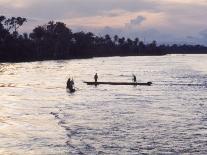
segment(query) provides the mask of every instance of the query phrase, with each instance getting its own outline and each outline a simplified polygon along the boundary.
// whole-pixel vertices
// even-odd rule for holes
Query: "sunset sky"
[[[29,32],[35,27],[33,26],[41,25],[51,20],[64,22],[74,31],[84,30],[85,31],[91,31],[98,35],[103,35],[107,33],[112,35],[117,34],[120,36],[131,37],[131,38],[138,37],[143,40],[147,41],[156,40],[160,43],[198,43],[207,45],[207,0],[133,0],[0,0],[0,13],[8,17],[13,16],[19,16],[28,18],[28,23],[20,30]]]

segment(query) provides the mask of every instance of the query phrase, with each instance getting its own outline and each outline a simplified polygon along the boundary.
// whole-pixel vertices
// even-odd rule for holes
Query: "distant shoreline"
[[[113,55],[107,56],[99,56],[83,57],[78,57],[68,58],[52,59],[41,59],[25,60],[6,60],[0,61],[0,63],[18,63],[31,62],[35,62],[50,61],[59,61],[63,60],[61,61],[70,60],[78,60],[83,59],[83,60],[87,59],[100,58],[104,58],[119,57],[135,57],[150,56],[163,56],[168,54],[163,54],[161,55],[115,55],[111,56]]]
[[[184,54],[189,55],[191,55],[204,54],[204,55],[207,54],[207,53],[166,53],[168,54],[158,55],[123,55],[119,56],[121,55],[107,56],[102,56],[86,57],[76,57],[70,58],[54,59],[37,59],[33,60],[35,59],[31,60],[16,60],[0,61],[0,63],[20,63],[35,62],[53,61],[60,61],[75,60],[81,60],[81,59],[83,60],[97,58],[104,58],[119,57],[141,57],[143,56],[148,57],[152,57],[163,56],[172,54],[173,56],[173,54],[180,55]]]

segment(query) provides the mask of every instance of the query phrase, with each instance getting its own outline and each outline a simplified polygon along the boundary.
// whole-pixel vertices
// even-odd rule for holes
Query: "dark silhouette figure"
[[[67,88],[68,88],[71,82],[71,81],[70,77],[67,81]]]
[[[76,92],[75,91],[74,84],[74,80],[72,79],[71,81],[70,77],[67,82],[67,89],[69,89],[70,93]]]
[[[136,77],[133,73],[133,82],[137,83],[135,82],[137,82]]]
[[[97,72],[94,76],[95,83],[96,81],[97,83],[98,77]]]

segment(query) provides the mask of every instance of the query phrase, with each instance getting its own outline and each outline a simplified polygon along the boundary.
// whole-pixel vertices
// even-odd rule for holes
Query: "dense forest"
[[[199,45],[157,45],[156,41],[146,44],[138,38],[136,38],[133,40],[129,38],[120,37],[116,35],[112,37],[109,35],[101,36],[97,36],[90,32],[82,32],[84,31],[73,33],[64,23],[60,22],[55,22],[51,21],[44,25],[35,27],[31,33],[18,34],[18,30],[28,19],[20,17],[15,17],[7,18],[4,16],[0,16],[0,62],[14,62],[27,61],[50,60],[65,59],[82,58],[86,58],[108,56],[131,56],[154,55],[162,55],[170,53],[207,53],[207,47]]]

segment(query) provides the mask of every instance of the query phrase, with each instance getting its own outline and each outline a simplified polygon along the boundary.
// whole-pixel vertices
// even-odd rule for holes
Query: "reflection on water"
[[[207,151],[207,103],[206,82],[207,72],[205,55],[170,55],[159,57],[123,57],[101,58],[81,60],[63,61],[53,61],[26,63],[10,64],[0,64],[0,154],[114,154],[185,154],[205,154]],[[93,80],[93,76],[98,71],[100,81],[131,81],[133,72],[137,77],[138,82],[143,82],[152,81],[153,85],[149,87],[141,86],[119,86],[101,85],[97,87],[84,84],[83,81],[89,81]],[[73,76],[78,91],[73,94],[67,93],[65,88],[68,76]]]

